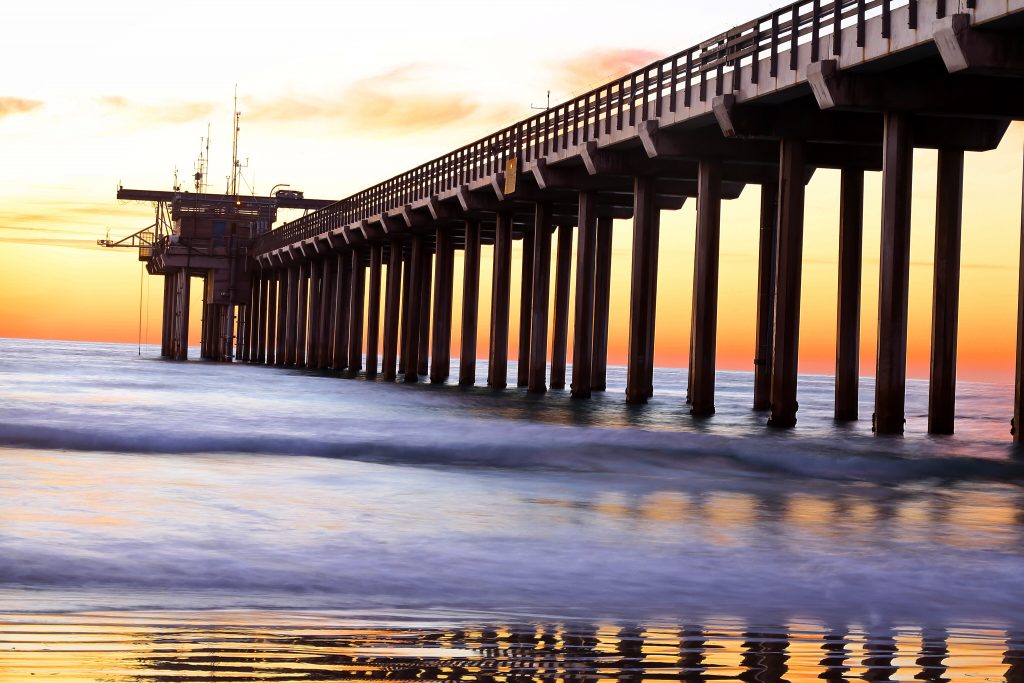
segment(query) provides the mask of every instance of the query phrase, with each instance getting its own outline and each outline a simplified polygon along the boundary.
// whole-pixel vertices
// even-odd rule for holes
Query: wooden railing
[[[734,89],[740,86],[742,68],[769,58],[772,77],[782,69],[797,70],[797,46],[810,41],[812,62],[840,54],[841,41],[830,40],[830,55],[821,55],[821,38],[838,34],[842,28],[856,26],[858,47],[865,44],[867,19],[881,16],[883,38],[890,36],[892,9],[908,6],[909,28],[918,28],[918,0],[804,0],[787,6],[626,75],[290,223],[262,236],[254,247],[257,254],[301,241],[501,172],[510,158],[524,163],[606,136],[642,121],[663,116],[663,107],[674,113],[681,93],[683,106],[708,99],[708,81],[715,78],[715,95],[721,95],[730,77]],[[946,0],[937,0],[937,19],[947,14]],[[788,63],[781,63],[780,52],[791,50]],[[750,69],[751,81],[757,83],[759,69]],[[966,6],[973,9],[977,0],[966,0]]]

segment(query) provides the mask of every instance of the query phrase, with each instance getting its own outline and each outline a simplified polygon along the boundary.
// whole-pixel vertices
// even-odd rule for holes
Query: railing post
[[[843,3],[847,0],[833,0],[833,22],[832,45],[832,53],[835,57],[841,55],[842,14],[842,9]]]

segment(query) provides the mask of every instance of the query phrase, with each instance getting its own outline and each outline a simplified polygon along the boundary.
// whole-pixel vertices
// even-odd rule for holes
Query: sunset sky
[[[223,191],[230,161],[232,94],[237,83],[242,121],[240,149],[247,187],[260,194],[283,182],[316,198],[339,199],[529,115],[550,89],[554,103],[774,8],[780,0],[737,0],[707,5],[664,1],[520,2],[199,2],[172,3],[100,2],[53,7],[48,3],[17,3],[5,8],[0,53],[5,67],[0,89],[0,337],[137,341],[141,281],[148,342],[159,341],[160,281],[146,277],[132,252],[99,249],[96,238],[124,236],[153,222],[151,206],[116,201],[116,186],[170,190],[176,168],[185,186],[210,123],[212,191]],[[1014,124],[999,151],[968,155],[960,328],[960,376],[1008,381],[1013,366],[1024,125]],[[839,172],[818,171],[808,188],[801,342],[801,372],[830,372],[834,366]],[[759,189],[753,186],[723,208],[719,367],[749,370],[753,353]],[[662,214],[657,364],[685,366],[688,343],[695,201],[678,212]],[[916,152],[909,365],[912,376],[928,375],[935,170],[934,152]],[[881,174],[869,174],[867,182],[861,373],[871,375],[874,358]],[[616,222],[611,361],[624,361],[631,231],[629,222]],[[491,261],[488,247],[482,263],[480,356],[486,356]]]

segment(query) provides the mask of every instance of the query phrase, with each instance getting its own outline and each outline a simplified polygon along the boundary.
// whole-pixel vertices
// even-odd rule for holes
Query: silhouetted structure
[[[643,404],[652,395],[660,213],[698,199],[688,401],[695,416],[714,413],[721,201],[738,197],[748,183],[762,186],[754,408],[769,411],[768,425],[791,428],[797,420],[797,372],[805,185],[817,167],[841,169],[836,419],[857,419],[864,171],[882,171],[882,235],[874,428],[882,435],[904,430],[912,167],[914,147],[939,150],[929,432],[950,433],[953,429],[964,151],[989,151],[998,145],[1012,119],[1024,118],[1024,1],[970,0],[955,7],[944,0],[818,0],[794,3],[570,100],[259,237],[252,250],[252,292],[233,302],[251,313],[239,316],[238,357],[246,361],[329,368],[354,374],[360,369],[366,320],[367,375],[377,374],[380,271],[386,266],[382,359],[383,378],[416,382],[429,368],[432,382],[446,381],[450,362],[453,249],[466,250],[459,383],[474,384],[480,247],[494,245],[489,386],[506,387],[512,242],[523,241],[518,384],[538,393],[564,384],[573,231],[577,241],[572,395],[582,398],[605,388],[612,219],[633,219],[633,242],[626,400]],[[1024,295],[1022,299],[1016,419],[1024,415]],[[375,284],[364,311],[362,291],[367,267]],[[551,283],[552,235],[557,231],[556,269]],[[555,340],[547,376],[549,323]]]

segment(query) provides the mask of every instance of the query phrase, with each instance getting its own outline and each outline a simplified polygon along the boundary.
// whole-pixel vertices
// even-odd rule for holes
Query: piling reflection
[[[812,632],[805,623],[776,628],[693,624],[650,624],[516,623],[495,625],[369,627],[335,624],[325,616],[290,621],[276,614],[246,615],[172,615],[156,620],[127,615],[115,620],[83,616],[61,623],[32,623],[12,615],[0,621],[0,682],[33,679],[119,682],[395,680],[472,681],[476,683],[542,683],[560,681],[579,683],[677,681],[684,683],[703,681],[784,682],[815,681],[973,680],[1018,682],[1024,680],[1024,633],[907,627],[864,630],[855,626],[823,625]]]

